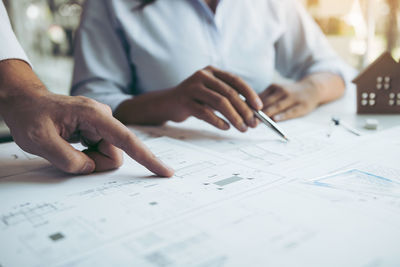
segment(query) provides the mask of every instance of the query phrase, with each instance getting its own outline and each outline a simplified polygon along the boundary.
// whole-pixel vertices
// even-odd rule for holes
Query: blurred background
[[[3,0],[9,13],[16,34],[34,66],[36,72],[49,89],[57,93],[67,94],[70,83],[73,61],[72,61],[74,33],[79,24],[80,17],[84,0]],[[362,69],[384,51],[391,51],[395,58],[400,57],[399,40],[399,8],[400,0],[299,0],[303,4],[320,26],[337,52],[350,64],[358,69]]]
[[[41,79],[48,87],[51,91],[62,94],[68,94],[72,72],[73,62],[72,58],[73,52],[73,41],[75,30],[79,26],[79,22],[82,11],[82,7],[84,0],[3,0],[9,15],[14,30],[21,44],[25,50],[36,72]]]
[[[79,24],[84,0],[3,0],[11,19],[13,27],[17,36],[28,55],[38,75],[51,91],[62,94],[68,94],[72,74],[73,60],[72,61],[74,33]],[[302,3],[319,25],[338,54],[346,61],[357,69],[362,69],[385,51],[390,51],[397,60],[400,56],[399,41],[399,10],[400,0],[298,0]],[[5,127],[0,118],[0,128]]]

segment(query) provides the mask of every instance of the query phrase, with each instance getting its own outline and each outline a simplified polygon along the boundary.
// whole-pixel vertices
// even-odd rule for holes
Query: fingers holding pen
[[[174,88],[174,92],[179,95],[179,99],[183,99],[181,106],[194,116],[204,120],[220,129],[227,129],[225,122],[213,114],[213,110],[220,112],[235,128],[244,133],[248,127],[256,127],[258,123],[254,116],[253,108],[257,110],[262,109],[262,102],[258,95],[241,79],[234,75],[210,66],[198,71],[178,86]],[[239,94],[246,97],[247,103],[240,98]],[[203,106],[201,109],[199,105]]]
[[[257,110],[259,110],[263,108],[263,103],[261,99],[257,94],[244,80],[237,76],[228,72],[223,71],[213,67],[209,67],[214,75],[216,77],[223,81],[236,91],[238,93],[244,96],[251,107]]]
[[[257,121],[254,116],[253,110],[249,106],[249,105],[240,98],[238,91],[231,87],[231,86],[215,77],[211,77],[210,79],[205,81],[205,86],[211,90],[216,92],[218,95],[222,96],[235,111],[237,114],[241,119],[240,123],[244,123],[247,129],[247,126],[252,127],[257,127]],[[236,128],[240,125],[238,121],[236,124],[232,123]],[[224,100],[220,100],[223,105]],[[222,115],[226,116],[225,114]]]
[[[218,111],[236,128],[240,131],[244,132],[247,130],[247,126],[243,119],[239,114],[230,101],[224,96],[214,91],[207,88],[198,88],[200,89],[193,93],[195,98],[203,103],[207,103],[207,105],[214,109]]]

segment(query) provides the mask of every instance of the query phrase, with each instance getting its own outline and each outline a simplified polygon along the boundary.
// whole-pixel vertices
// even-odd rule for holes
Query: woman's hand
[[[183,121],[189,117],[194,116],[211,124],[220,129],[225,130],[230,128],[229,122],[240,131],[244,132],[249,127],[256,127],[258,123],[250,106],[258,110],[262,109],[262,102],[258,95],[240,78],[232,74],[220,70],[210,66],[198,71],[177,86],[170,89],[152,92],[137,96],[122,103],[116,110],[114,114],[116,118],[127,124],[146,124],[154,125],[161,124],[169,120],[177,122]],[[226,120],[216,115],[215,111],[221,113],[226,119]],[[240,99],[239,94],[243,95],[246,99],[247,103]]]
[[[318,73],[311,75],[296,83],[284,85],[273,84],[260,94],[264,106],[263,111],[275,121],[282,121],[306,115],[320,105],[338,98],[344,93],[344,83],[340,76],[328,73]]]
[[[229,125],[227,121],[216,115],[213,111],[218,111],[235,127],[240,131],[245,132],[248,127],[256,127],[258,123],[250,106],[258,110],[262,108],[262,103],[259,97],[241,78],[213,67],[209,66],[207,68],[200,70],[171,90],[172,98],[175,99],[174,112],[172,113],[171,120],[176,121],[182,121],[190,116],[194,116],[211,124],[220,129],[225,130],[229,129]],[[243,95],[246,99],[247,103],[240,99],[239,94]]]
[[[308,87],[304,88],[295,84],[287,85],[283,85],[273,84],[267,88],[260,96],[263,101],[264,105],[263,111],[275,121],[281,121],[290,119],[302,116],[307,114],[313,110],[319,105],[319,101],[318,94],[314,88]]]

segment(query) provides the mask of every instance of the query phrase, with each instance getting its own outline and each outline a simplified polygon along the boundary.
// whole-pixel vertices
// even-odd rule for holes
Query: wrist
[[[323,93],[323,89],[319,83],[312,78],[314,77],[309,76],[301,81],[299,84],[299,85],[303,91],[307,92],[310,97],[314,100],[317,105],[319,105],[323,103],[324,102],[323,100],[324,96]]]
[[[308,88],[311,94],[315,95],[318,105],[324,104],[331,101],[336,99],[343,95],[345,89],[345,85],[343,79],[339,76],[335,74],[329,73],[315,73],[308,76],[299,82],[304,88]]]
[[[136,96],[121,103],[114,112],[114,116],[118,119],[125,124],[157,125],[162,124],[171,119],[171,113],[173,110],[172,106],[174,106],[176,102],[176,98],[174,96],[174,89],[165,89]]]
[[[50,93],[34,73],[28,64],[23,61],[17,60],[0,61],[0,112],[4,117],[11,110],[30,103],[36,99],[44,96]]]

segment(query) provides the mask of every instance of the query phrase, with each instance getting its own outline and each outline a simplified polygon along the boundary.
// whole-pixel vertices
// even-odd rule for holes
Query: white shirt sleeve
[[[2,1],[0,1],[0,61],[8,59],[18,59],[23,60],[30,64],[28,59],[24,51],[20,45],[12,29],[9,18],[4,5]]]
[[[356,71],[343,62],[337,55],[331,47],[326,38],[318,26],[307,12],[299,1],[295,0],[286,0],[281,2],[281,14],[282,24],[285,24],[285,31],[276,44],[276,69],[284,76],[299,80],[310,74],[320,72],[327,72],[334,73],[342,77],[348,87],[351,85],[351,81],[356,74]]]
[[[77,31],[74,52],[75,63],[73,79],[71,91],[71,95],[83,95],[94,99],[100,102],[109,105],[114,112],[122,102],[133,97],[129,92],[130,88],[133,87],[133,78],[132,67],[128,59],[129,57],[126,46],[123,43],[123,37],[115,22],[116,21],[111,10],[111,1],[105,0],[86,0],[79,30]]]

